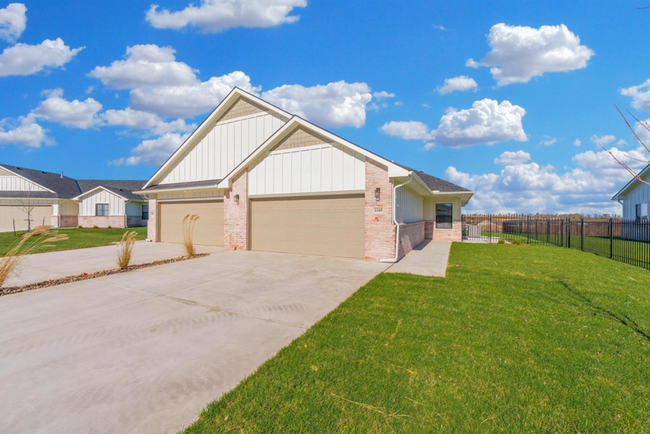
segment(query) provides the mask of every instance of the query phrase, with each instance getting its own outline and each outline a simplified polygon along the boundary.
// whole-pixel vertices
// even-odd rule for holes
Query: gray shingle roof
[[[79,195],[95,188],[101,186],[129,200],[146,200],[141,196],[132,193],[138,190],[147,182],[143,180],[78,180],[59,174],[13,166],[0,163],[0,167],[4,168],[25,178],[45,188],[52,190],[54,193],[39,191],[34,191],[30,192],[30,197],[35,198],[48,198],[71,199]],[[6,191],[0,191],[0,197],[14,198],[25,197],[26,192]]]
[[[445,193],[451,193],[456,192],[461,193],[466,192],[468,193],[472,191],[447,181],[433,176],[421,171],[396,163],[395,163],[407,170],[412,171],[417,174],[432,191],[437,191]]]
[[[112,192],[129,200],[147,200],[140,196],[135,194],[132,192],[140,190],[146,181],[136,180],[77,180],[82,194],[94,189],[95,188],[100,186]]]
[[[2,164],[0,166],[29,180],[53,191],[54,193],[54,198],[71,199],[79,194],[79,187],[76,180],[59,174],[36,170]],[[36,191],[30,193],[31,197],[36,197]]]

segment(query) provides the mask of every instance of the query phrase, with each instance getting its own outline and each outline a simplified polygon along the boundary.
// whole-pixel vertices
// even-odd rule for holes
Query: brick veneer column
[[[365,180],[365,258],[375,260],[395,257],[395,227],[392,222],[392,184],[388,176],[388,170],[386,166],[380,164],[366,157]],[[375,188],[380,188],[380,201],[375,200]],[[383,212],[379,213],[375,212],[378,207],[383,208]]]
[[[226,192],[224,198],[224,247],[234,250],[248,250],[248,171],[244,170],[243,172],[233,179],[231,189]],[[235,196],[239,195],[238,203],[236,203]]]
[[[157,206],[158,202],[156,194],[150,195],[148,200],[149,208],[149,217],[147,225],[147,237],[150,241],[154,242],[158,242],[158,233],[157,229],[158,211]]]

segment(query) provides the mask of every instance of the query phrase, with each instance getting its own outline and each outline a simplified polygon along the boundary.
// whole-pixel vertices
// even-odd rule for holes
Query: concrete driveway
[[[208,257],[44,289],[0,297],[0,432],[61,433],[176,432],[195,420],[204,406],[230,389],[386,267],[376,262],[254,252],[220,251]]]
[[[43,253],[31,255],[20,264],[15,274],[8,279],[6,286],[16,286],[58,278],[112,269],[117,267],[116,261],[117,249],[116,245]],[[182,245],[178,244],[154,243],[143,241],[137,241],[134,246],[131,265],[140,264],[183,256],[185,252]],[[225,250],[221,247],[196,246],[196,252],[201,253],[210,253]]]

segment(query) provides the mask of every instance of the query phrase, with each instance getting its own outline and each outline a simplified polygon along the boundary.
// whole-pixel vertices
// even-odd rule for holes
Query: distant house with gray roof
[[[117,228],[147,225],[148,215],[148,200],[132,192],[144,186],[145,180],[77,180],[60,174],[8,165],[0,163],[0,232],[14,229],[23,231],[28,225],[28,216],[26,208],[31,208],[31,226],[48,225],[55,227],[112,227]]]

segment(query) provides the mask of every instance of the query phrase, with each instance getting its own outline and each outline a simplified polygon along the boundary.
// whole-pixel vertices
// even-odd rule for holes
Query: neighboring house
[[[147,202],[143,197],[135,195],[131,191],[141,188],[145,181],[95,180],[77,180],[60,174],[0,164],[0,232],[12,229],[23,230],[27,228],[27,208],[31,208],[31,226],[48,225],[55,227],[76,227],[80,225],[86,227],[121,227],[145,225],[148,214]]]
[[[612,200],[615,200],[622,204],[623,212],[623,220],[627,222],[648,222],[648,205],[650,202],[650,185],[645,183],[650,181],[650,164],[637,174],[642,181],[636,178],[632,178],[625,186],[612,197]]]
[[[238,250],[253,250],[374,259],[394,259],[397,249],[400,257],[427,238],[461,240],[461,207],[467,204],[474,192],[421,172],[394,163],[239,89],[235,88],[137,193],[148,197],[150,206],[148,236],[151,241],[182,242],[182,219],[188,214],[200,215],[195,228],[195,242]]]

